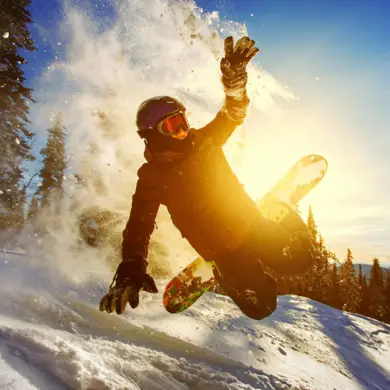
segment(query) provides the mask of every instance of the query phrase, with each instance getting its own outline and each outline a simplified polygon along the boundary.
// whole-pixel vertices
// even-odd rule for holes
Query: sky
[[[337,253],[341,260],[349,247],[358,262],[370,262],[373,257],[378,257],[384,265],[390,261],[390,200],[387,195],[390,189],[390,158],[388,154],[390,116],[388,109],[390,98],[390,23],[386,17],[390,10],[390,2],[375,0],[341,1],[279,0],[246,1],[242,0],[218,1],[199,1],[195,3],[207,13],[217,11],[221,20],[237,22],[246,26],[249,36],[255,40],[261,51],[254,60],[255,68],[264,70],[286,89],[282,92],[274,92],[272,104],[277,110],[259,110],[255,104],[245,124],[246,138],[245,154],[238,171],[249,193],[256,197],[265,191],[301,156],[308,153],[322,154],[328,159],[329,169],[324,180],[302,204],[303,213],[311,203],[320,230],[329,249]],[[34,25],[30,28],[39,51],[26,55],[29,64],[24,67],[28,84],[36,90],[37,104],[49,101],[46,73],[54,61],[65,61],[73,44],[71,34],[64,33],[62,1],[34,0],[31,9]],[[107,0],[92,1],[88,13],[92,23],[105,21],[96,26],[96,34],[108,29],[118,20],[118,8]],[[137,2],[142,12],[157,13],[157,9],[142,9],[142,2]],[[45,121],[33,122],[33,126],[45,126]],[[61,80],[57,88],[69,88]],[[84,10],[86,2],[76,1],[81,6]],[[197,61],[196,70],[203,66]],[[39,117],[33,109],[33,118]],[[270,163],[274,169],[268,169]]]

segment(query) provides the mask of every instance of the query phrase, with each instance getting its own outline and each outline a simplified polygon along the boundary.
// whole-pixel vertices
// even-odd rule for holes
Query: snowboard
[[[324,176],[327,170],[328,164],[326,159],[319,155],[312,154],[305,156],[296,162],[290,169],[272,188],[265,196],[256,201],[258,208],[265,217],[279,223],[287,214],[291,209],[296,210],[299,202],[309,193],[314,189]],[[165,309],[171,313],[177,313],[185,311],[201,297],[204,293],[209,292],[224,294],[218,290],[218,285],[215,279],[213,271],[214,266],[213,262],[206,261],[201,257],[197,257],[194,261],[187,266],[172,279],[167,285],[164,292],[163,300]]]

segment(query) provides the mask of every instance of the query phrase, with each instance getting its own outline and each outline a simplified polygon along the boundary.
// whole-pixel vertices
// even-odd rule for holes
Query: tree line
[[[46,146],[39,151],[43,159],[41,170],[29,176],[28,170],[29,164],[37,159],[31,150],[36,136],[28,129],[31,122],[28,118],[30,110],[30,104],[35,102],[32,96],[34,90],[26,86],[26,82],[22,65],[28,63],[22,55],[23,51],[32,52],[37,50],[28,27],[33,22],[28,8],[31,4],[31,0],[0,0],[0,173],[0,229],[4,232],[18,233],[24,227],[26,219],[36,216],[39,202],[42,206],[48,205],[53,197],[58,197],[61,190],[66,165],[65,156],[65,130],[62,124],[62,115],[58,113],[53,127],[48,130]],[[28,190],[30,186],[38,187],[31,201],[28,200]],[[40,178],[38,184],[34,183],[35,178]]]
[[[23,55],[37,50],[31,36],[29,27],[33,21],[29,8],[32,0],[0,0],[0,232],[1,246],[10,240],[11,235],[15,236],[24,228],[27,222],[36,220],[50,205],[59,204],[63,198],[67,194],[64,181],[68,175],[80,185],[87,184],[76,173],[70,172],[66,155],[66,129],[63,124],[62,112],[58,112],[52,119],[53,124],[47,131],[46,144],[39,152],[40,158],[39,165],[33,151],[33,147],[36,137],[29,129],[31,123],[29,119],[30,104],[35,102],[32,88],[27,87],[22,65],[27,63]],[[106,210],[92,209],[82,211],[79,216],[80,234],[84,240],[93,245],[110,235],[105,226],[112,224],[113,214]],[[99,125],[103,128],[107,125],[104,113],[98,112]],[[97,219],[100,226],[100,232],[92,228],[91,219]],[[93,184],[97,188],[102,182],[96,173]],[[96,146],[92,145],[87,154],[96,154]],[[32,166],[41,168],[37,171],[28,172]]]
[[[390,270],[382,269],[378,258],[373,258],[369,277],[363,274],[362,263],[355,267],[352,251],[348,247],[344,259],[338,259],[336,255],[327,249],[323,238],[318,229],[311,206],[309,209],[307,223],[311,250],[314,258],[314,264],[312,268],[306,275],[299,277],[285,277],[269,270],[278,280],[280,295],[293,294],[310,298],[338,309],[374,318],[383,322],[390,323]]]

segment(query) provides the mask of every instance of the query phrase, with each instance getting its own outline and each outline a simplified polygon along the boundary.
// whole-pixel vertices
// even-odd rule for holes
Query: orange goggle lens
[[[174,134],[178,134],[181,128],[184,131],[188,131],[189,127],[189,125],[185,115],[181,114],[177,114],[170,117],[164,120],[161,125],[161,129],[163,133],[171,135]]]

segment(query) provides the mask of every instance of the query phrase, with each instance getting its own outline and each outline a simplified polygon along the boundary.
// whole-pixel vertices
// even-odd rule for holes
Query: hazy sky
[[[390,157],[388,152],[390,121],[390,40],[390,1],[368,0],[347,1],[311,0],[255,0],[203,1],[195,2],[207,12],[218,11],[221,18],[246,24],[250,36],[255,39],[260,50],[255,62],[259,68],[263,68],[289,89],[296,98],[288,101],[279,99],[283,115],[264,115],[249,117],[245,126],[247,143],[241,176],[249,192],[255,196],[265,191],[295,160],[307,153],[320,153],[328,159],[330,169],[325,179],[302,205],[303,210],[311,203],[320,229],[324,236],[326,244],[342,258],[349,246],[358,261],[368,262],[374,257],[379,257],[383,264],[390,259],[390,201],[389,197]],[[61,59],[67,43],[63,37],[57,42],[56,35],[61,36],[57,22],[62,18],[61,3],[56,0],[34,0],[31,9],[35,25],[31,29],[39,50],[28,55],[29,64],[25,68],[28,83],[38,90],[40,77],[56,57]],[[107,1],[92,1],[95,18],[104,18],[106,27],[115,19],[115,12]],[[271,163],[275,170],[268,169]]]

